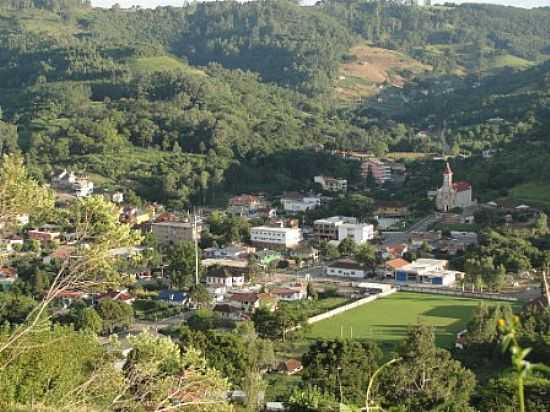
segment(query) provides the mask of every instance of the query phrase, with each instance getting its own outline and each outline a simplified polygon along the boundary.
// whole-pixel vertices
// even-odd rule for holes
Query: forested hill
[[[398,1],[346,0],[323,0],[319,7],[325,12],[335,18],[355,33],[381,47],[403,50],[442,71],[465,70],[485,70],[494,65],[523,65],[527,62],[541,62],[550,56],[550,7],[528,10],[510,7],[479,4],[450,5],[427,7],[411,7]]]
[[[248,190],[279,190],[303,188],[316,172],[355,178],[352,167],[303,148],[319,142],[329,147],[356,148],[382,154],[389,149],[416,148],[407,125],[380,121],[357,113],[335,109],[330,94],[340,65],[351,58],[349,48],[366,41],[416,56],[434,67],[433,75],[475,73],[489,56],[502,57],[503,67],[520,59],[527,67],[544,61],[550,42],[550,11],[478,6],[442,7],[408,7],[395,2],[353,1],[324,2],[314,7],[303,7],[286,0],[241,3],[232,1],[193,4],[180,8],[166,7],[153,10],[94,9],[85,0],[0,0],[0,152],[23,150],[34,173],[46,180],[54,167],[65,166],[89,173],[102,188],[123,188],[175,207],[217,201],[227,193]],[[477,45],[483,44],[483,54]]]
[[[256,73],[225,69],[219,65],[190,66],[183,53],[193,49],[182,40],[192,20],[198,22],[200,13],[210,13],[210,5],[137,11],[91,9],[85,5],[59,9],[53,3],[44,8],[35,2],[15,8],[11,2],[0,9],[0,104],[3,114],[0,123],[0,152],[24,149],[33,172],[46,180],[54,167],[68,167],[88,173],[102,188],[133,190],[144,198],[158,200],[174,207],[216,201],[227,192],[254,189],[280,190],[298,188],[312,176],[321,172],[347,174],[349,168],[339,162],[312,161],[325,155],[293,152],[315,142],[329,143],[351,133],[360,137],[365,132],[330,114],[330,109],[320,101],[291,90],[301,87],[295,80],[306,65],[298,64],[300,52],[308,59],[322,42],[327,46],[334,31],[321,21],[328,18],[286,2],[257,4],[258,12],[268,15],[258,43],[258,59],[250,55],[249,65],[271,56],[276,47],[287,52],[289,89],[261,81]],[[295,26],[316,22],[320,34],[314,45],[283,38],[275,42],[279,18]],[[219,4],[220,11],[228,7],[238,10],[244,7],[237,3]],[[202,26],[205,31],[215,27],[204,20]],[[271,46],[261,43],[265,38],[273,42]],[[196,41],[204,42],[204,38],[195,34]],[[213,46],[210,53],[217,53],[218,48]],[[195,50],[204,50],[202,42]],[[293,21],[282,16],[294,15]]]

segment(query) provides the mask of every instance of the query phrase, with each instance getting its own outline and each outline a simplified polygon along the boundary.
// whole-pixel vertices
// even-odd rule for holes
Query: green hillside
[[[181,206],[194,202],[216,201],[223,193],[259,189],[274,192],[305,187],[314,174],[325,173],[359,179],[354,167],[339,160],[307,161],[326,156],[302,149],[318,142],[328,147],[384,152],[439,152],[447,150],[438,133],[426,140],[411,139],[416,129],[446,123],[450,131],[445,143],[474,151],[512,141],[517,133],[545,116],[545,61],[548,44],[547,10],[535,14],[521,9],[475,6],[425,8],[369,1],[327,1],[313,7],[301,7],[291,1],[198,3],[179,8],[169,7],[152,10],[92,9],[85,1],[32,1],[25,3],[0,1],[0,104],[3,121],[11,132],[3,148],[19,145],[35,165],[34,172],[44,180],[56,166],[73,164],[143,196]],[[154,152],[143,176],[124,161],[119,169],[101,163],[101,156],[120,152],[130,159],[141,149]],[[153,163],[157,156],[182,159],[208,156],[209,162],[191,162],[180,171],[172,161]],[[491,118],[506,117],[513,129],[486,124]],[[473,88],[479,67],[484,68],[481,87]],[[152,183],[161,188],[155,192],[146,190]],[[443,93],[450,83],[454,92]],[[297,160],[308,169],[299,171]],[[340,110],[341,101],[349,106]]]

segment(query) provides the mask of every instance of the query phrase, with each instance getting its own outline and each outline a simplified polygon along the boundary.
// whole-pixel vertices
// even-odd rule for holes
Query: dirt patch
[[[430,66],[421,63],[399,52],[370,46],[363,44],[353,47],[350,51],[353,61],[341,65],[335,91],[342,100],[346,100],[370,96],[377,93],[382,85],[386,84],[401,88],[409,80],[418,74],[432,70]]]

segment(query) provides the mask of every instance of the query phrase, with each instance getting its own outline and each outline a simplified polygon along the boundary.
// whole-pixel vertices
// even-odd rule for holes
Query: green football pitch
[[[405,337],[409,327],[421,323],[433,326],[436,337],[436,342],[439,346],[450,347],[454,344],[456,333],[464,329],[471,318],[475,307],[479,305],[481,300],[420,293],[398,292],[392,295],[385,297],[312,325],[310,330],[307,334],[307,338],[366,338],[374,340],[389,346],[393,346]],[[496,304],[500,302],[484,300],[489,304]]]

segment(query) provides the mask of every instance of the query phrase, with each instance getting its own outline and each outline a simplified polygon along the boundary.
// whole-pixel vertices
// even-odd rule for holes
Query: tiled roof
[[[340,259],[329,264],[328,266],[331,267],[347,269],[354,269],[361,270],[363,269],[361,265],[355,261],[351,259]]]
[[[281,363],[281,369],[283,369],[290,372],[295,371],[301,368],[302,368],[302,364],[299,360],[295,359],[289,359]]]
[[[466,191],[467,190],[471,189],[471,185],[469,182],[465,181],[458,181],[453,184],[453,188],[458,192]]]
[[[411,262],[409,262],[404,259],[400,258],[397,258],[387,261],[385,264],[393,269],[398,269],[409,264]]]
[[[16,269],[9,267],[3,267],[1,268],[0,269],[0,277],[7,278],[13,278],[17,277],[17,273]]]

